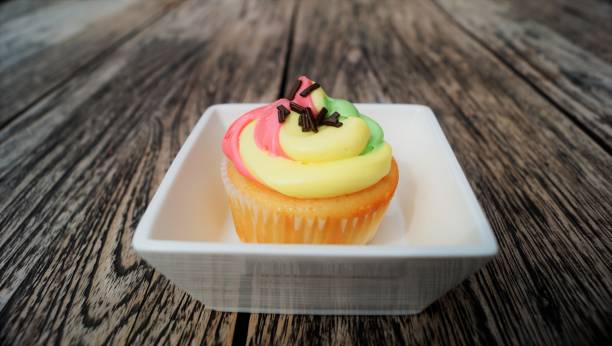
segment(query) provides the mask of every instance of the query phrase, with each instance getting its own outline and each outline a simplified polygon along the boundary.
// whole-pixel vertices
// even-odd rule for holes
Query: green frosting
[[[365,148],[361,154],[365,154],[373,150],[379,146],[384,143],[384,133],[382,129],[379,124],[369,117],[360,113],[361,118],[365,121],[368,127],[370,132],[370,136],[367,144]]]
[[[349,101],[341,99],[335,99],[325,95],[324,104],[328,111],[328,115],[338,112],[341,116],[340,119],[352,116],[360,117],[367,125],[369,129],[370,135],[368,142],[366,146],[360,155],[366,154],[383,144],[384,140],[384,134],[382,128],[374,120],[367,116],[358,112],[355,106]]]
[[[325,105],[328,110],[328,114],[333,114],[331,113],[338,112],[342,116],[359,116],[359,112],[352,103],[346,100],[342,99],[336,99],[326,96],[324,102]]]

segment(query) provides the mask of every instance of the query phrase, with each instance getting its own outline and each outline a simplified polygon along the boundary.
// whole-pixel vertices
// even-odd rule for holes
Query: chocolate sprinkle
[[[301,124],[302,128],[302,132],[306,132],[310,130],[310,126],[306,113],[302,113],[300,116]]]
[[[278,121],[279,123],[283,123],[286,119],[286,115],[279,109],[278,110]]]
[[[310,108],[308,107],[306,107],[305,111],[307,122],[308,120],[309,125],[309,129],[313,130],[316,133],[318,133],[318,127],[315,119]]]
[[[283,112],[284,115],[286,116],[290,114],[290,112],[285,106],[281,105],[277,106],[277,109]]]
[[[334,112],[331,116],[327,118],[323,121],[323,125],[338,127],[342,126],[342,124],[339,120],[339,118],[340,114],[338,112]]]
[[[291,100],[290,105],[291,110],[300,114],[298,120],[298,125],[302,128],[302,132],[312,131],[318,134],[318,128],[323,125],[332,126],[337,128],[342,126],[344,124],[339,121],[340,114],[336,112],[327,117],[328,110],[324,107],[321,109],[316,117],[314,116],[311,108],[302,106]],[[287,108],[282,105],[277,106],[278,112],[278,121],[282,123],[285,121],[290,112]],[[318,86],[313,88],[309,92],[319,87]]]
[[[320,87],[320,85],[319,84],[315,82],[300,92],[299,96],[305,97],[313,91]]]
[[[287,115],[291,112],[282,105],[278,105],[280,106],[277,106],[278,114],[278,119],[279,123],[283,123],[286,119]]]
[[[292,110],[298,113],[303,113],[304,111],[304,107],[294,102],[290,102],[290,106],[291,110]]]
[[[327,109],[324,107],[323,107],[317,116],[316,121],[317,119],[317,124],[318,126],[322,125],[325,120],[325,117],[327,113]]]
[[[323,125],[331,126],[336,127],[337,127],[337,128],[342,126],[344,124],[340,122],[336,122],[328,121],[327,120],[323,122]]]
[[[302,83],[303,82],[299,79],[297,79],[296,82],[293,87],[290,91],[286,98],[290,100],[293,100]]]

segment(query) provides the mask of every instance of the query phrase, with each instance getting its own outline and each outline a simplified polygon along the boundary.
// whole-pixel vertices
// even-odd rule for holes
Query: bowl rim
[[[395,108],[423,112],[434,119],[436,137],[449,159],[454,178],[458,180],[464,198],[468,201],[470,213],[478,221],[479,244],[433,246],[391,245],[347,245],[291,244],[259,244],[153,239],[151,234],[155,220],[173,184],[174,178],[182,167],[183,163],[210,119],[212,114],[223,108],[255,108],[266,103],[227,103],[212,105],[206,109],[190,133],[171,164],[140,220],[133,237],[132,246],[139,253],[170,253],[257,256],[324,257],[367,258],[478,258],[494,257],[499,250],[497,241],[492,229],[458,161],[431,108],[419,104],[377,103],[355,103],[356,107],[370,108],[375,107],[380,108],[383,117],[385,109]]]

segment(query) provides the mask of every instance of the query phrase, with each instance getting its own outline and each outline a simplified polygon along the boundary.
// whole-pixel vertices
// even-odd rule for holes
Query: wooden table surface
[[[468,0],[370,1],[208,1],[184,0],[50,1],[12,0],[0,3],[0,343],[120,344],[203,343],[244,344],[321,342],[335,344],[427,343],[444,344],[594,344],[612,339],[612,3],[597,0],[515,1]],[[133,231],[175,154],[204,110],[214,103],[271,101],[282,95],[295,76],[304,73],[319,81],[330,94],[357,102],[423,103],[433,108],[494,230],[501,248],[498,257],[417,316],[372,317],[314,316],[221,313],[208,310],[141,260],[130,247]]]

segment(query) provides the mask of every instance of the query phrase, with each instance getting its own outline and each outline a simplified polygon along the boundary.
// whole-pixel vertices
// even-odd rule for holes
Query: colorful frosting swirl
[[[331,98],[315,83],[302,75],[297,83],[291,95],[248,112],[235,121],[226,132],[223,142],[223,151],[241,174],[285,195],[300,198],[321,198],[338,196],[355,192],[371,186],[389,173],[392,159],[390,146],[384,141],[382,129],[374,120],[358,112],[352,103],[345,100]],[[336,111],[340,115],[335,126],[314,126],[315,130],[309,130],[301,125],[300,114],[292,110],[308,107],[314,121],[320,124],[325,120],[329,124],[334,120],[333,116]],[[282,109],[288,114],[282,115]]]

